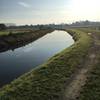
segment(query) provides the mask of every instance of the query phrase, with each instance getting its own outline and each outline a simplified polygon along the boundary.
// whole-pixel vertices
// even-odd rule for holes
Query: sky
[[[18,25],[31,24],[35,25],[36,24],[48,24],[53,23],[57,24],[62,23],[71,23],[77,21],[89,20],[92,21],[100,21],[100,0],[0,0],[0,23],[16,23]]]

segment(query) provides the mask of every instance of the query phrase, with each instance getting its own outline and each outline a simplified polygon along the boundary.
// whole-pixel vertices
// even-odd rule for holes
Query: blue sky
[[[100,8],[99,3],[100,5],[100,0],[0,0],[0,22],[11,23],[15,23],[19,25],[20,24],[40,24],[57,23],[70,23],[74,21],[83,20],[89,20],[96,21],[100,21]]]

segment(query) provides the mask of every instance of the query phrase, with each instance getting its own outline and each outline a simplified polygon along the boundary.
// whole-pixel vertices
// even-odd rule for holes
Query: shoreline
[[[13,50],[17,48],[28,44],[32,42],[45,35],[48,33],[50,33],[54,31],[55,30],[49,29],[45,29],[43,30],[39,30],[31,32],[18,33],[14,34],[4,35],[0,36],[0,52],[3,52],[9,50]]]

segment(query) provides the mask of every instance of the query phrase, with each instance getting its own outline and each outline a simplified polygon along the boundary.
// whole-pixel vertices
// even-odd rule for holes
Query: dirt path
[[[97,59],[96,56],[98,53],[100,49],[100,45],[98,45],[97,41],[99,41],[98,35],[97,37],[96,35],[92,33],[91,36],[92,36],[94,41],[92,42],[94,42],[92,47],[90,49],[88,53],[88,56],[86,60],[85,61],[84,66],[83,64],[81,69],[80,69],[76,72],[75,72],[70,80],[69,84],[68,82],[66,89],[65,87],[65,93],[63,99],[64,100],[76,100],[78,97],[82,88],[81,87],[85,84],[87,77],[88,74],[92,68],[93,65],[97,63]]]

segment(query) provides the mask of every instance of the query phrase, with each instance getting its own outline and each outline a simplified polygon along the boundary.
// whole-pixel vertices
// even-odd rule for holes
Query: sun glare
[[[95,20],[96,19],[100,20],[100,8],[99,3],[100,5],[100,0],[71,0],[69,8],[70,12],[72,15],[73,16],[75,16],[77,20],[78,19],[86,19],[86,18],[91,20]]]

